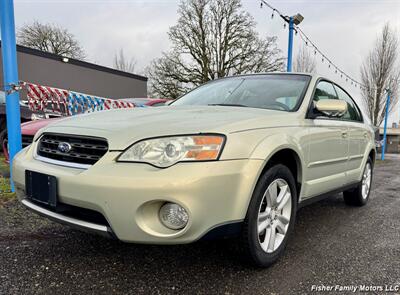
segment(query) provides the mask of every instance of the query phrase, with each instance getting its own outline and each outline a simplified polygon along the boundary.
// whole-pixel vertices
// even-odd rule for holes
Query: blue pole
[[[387,90],[387,94],[386,109],[385,113],[384,128],[383,144],[382,149],[381,158],[382,162],[385,158],[385,153],[387,142],[386,144],[387,130],[387,124],[389,108],[390,100],[390,90]]]
[[[294,22],[293,17],[290,17],[289,20],[289,32],[288,47],[288,51],[287,68],[287,72],[291,72],[292,70],[292,63],[293,45],[293,40]]]
[[[14,19],[14,11],[13,0],[1,0],[0,3],[1,43],[4,81],[6,96],[6,111],[8,135],[9,152],[10,160],[10,173],[12,173],[12,161],[16,153],[22,148],[21,143],[20,111],[19,93],[16,91],[12,91],[11,85],[18,85],[18,73],[16,51],[15,24]],[[13,184],[11,189],[14,190]]]

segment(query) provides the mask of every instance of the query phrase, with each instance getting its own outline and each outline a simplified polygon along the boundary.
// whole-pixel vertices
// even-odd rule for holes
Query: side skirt
[[[344,191],[356,188],[359,184],[359,182],[357,182],[342,187],[338,189],[333,190],[310,198],[308,198],[302,201],[298,204],[298,209],[299,209],[306,206],[316,202],[320,201],[333,195],[336,194],[340,193]]]

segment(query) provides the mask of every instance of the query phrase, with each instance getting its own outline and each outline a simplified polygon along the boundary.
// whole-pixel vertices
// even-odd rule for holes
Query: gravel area
[[[188,294],[310,294],[313,286],[358,285],[400,286],[400,160],[395,159],[376,164],[374,186],[369,204],[361,208],[348,207],[343,203],[341,195],[334,195],[327,199],[304,208],[299,211],[294,234],[282,259],[269,269],[255,269],[246,265],[241,259],[234,240],[206,242],[176,246],[157,246],[126,244],[73,230],[48,221],[27,211],[15,201],[8,202],[0,211],[0,294],[167,294],[171,293]],[[374,293],[387,293],[376,289]]]

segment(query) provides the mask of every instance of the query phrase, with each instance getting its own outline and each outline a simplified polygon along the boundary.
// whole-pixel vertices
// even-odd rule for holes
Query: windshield
[[[293,111],[297,109],[311,77],[304,75],[295,75],[275,74],[273,75],[264,75],[242,76],[235,77],[217,80],[203,85],[186,94],[171,105],[218,105],[235,106],[259,108],[288,111]]]

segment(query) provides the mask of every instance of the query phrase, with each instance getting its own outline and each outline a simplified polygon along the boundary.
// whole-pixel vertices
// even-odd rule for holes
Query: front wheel
[[[294,177],[289,169],[283,165],[279,164],[273,166],[264,173],[258,182],[250,203],[243,227],[242,239],[244,251],[246,255],[252,263],[260,267],[267,267],[277,261],[282,254],[287,244],[287,240],[293,229],[296,215],[297,205],[297,195]]]
[[[361,206],[366,205],[369,199],[373,173],[373,164],[371,158],[368,158],[363,173],[362,180],[355,189],[344,191],[343,194],[344,200],[346,204],[354,206]]]

